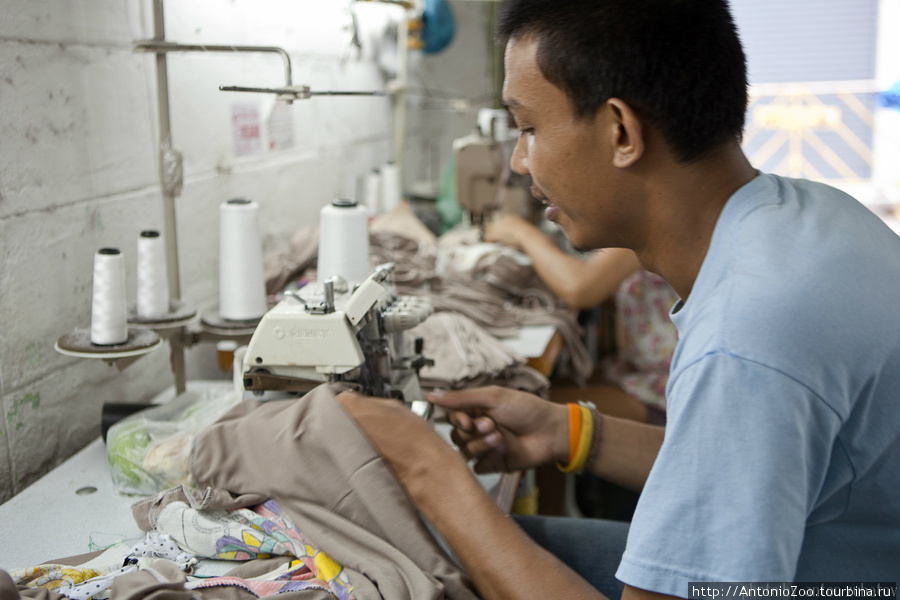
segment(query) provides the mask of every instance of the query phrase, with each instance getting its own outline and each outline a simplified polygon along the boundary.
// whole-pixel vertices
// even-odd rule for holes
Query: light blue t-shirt
[[[667,426],[665,440],[635,512],[618,578],[635,587],[685,597],[691,581],[756,582],[847,582],[900,580],[900,238],[875,215],[848,195],[825,185],[761,174],[730,197],[718,221],[707,254],[687,302],[676,304],[671,316],[680,333],[667,390]]]

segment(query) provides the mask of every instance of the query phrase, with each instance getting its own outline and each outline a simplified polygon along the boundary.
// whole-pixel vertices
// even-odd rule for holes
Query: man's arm
[[[597,458],[592,465],[591,473],[599,477],[639,493],[643,488],[652,467],[662,445],[665,431],[664,427],[645,424],[630,420],[602,415],[598,423],[600,428],[598,435],[594,436],[598,447],[595,451]]]
[[[678,597],[645,590],[627,585],[625,585],[621,599],[622,600],[662,600],[677,599]]]
[[[555,598],[603,599],[603,595],[547,551],[535,544],[511,519],[507,518],[481,487],[461,457],[425,422],[396,401],[376,399],[345,391],[337,400],[351,416],[392,470],[413,504],[436,527],[453,551],[485,600],[543,600]]]
[[[515,523],[504,514],[482,488],[458,453],[436,434],[430,426],[396,401],[371,398],[345,391],[337,400],[351,416],[392,470],[413,504],[428,519],[454,551],[482,597],[488,600],[545,600],[549,598],[604,599],[602,594],[551,554],[532,541]],[[622,600],[661,600],[669,597],[626,586]]]

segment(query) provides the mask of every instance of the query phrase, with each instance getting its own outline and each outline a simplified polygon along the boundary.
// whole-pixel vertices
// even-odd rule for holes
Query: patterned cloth
[[[241,508],[228,511],[202,511],[191,508],[185,502],[174,502],[166,507],[158,518],[157,529],[169,533],[180,546],[205,558],[240,561],[285,556],[295,558],[290,563],[269,573],[265,577],[248,580],[226,576],[188,582],[187,588],[192,589],[226,586],[242,587],[261,598],[284,592],[319,588],[342,600],[352,599],[352,586],[343,568],[308,540],[273,499],[252,508]]]
[[[189,577],[184,588],[194,590],[222,587],[239,587],[262,599],[282,593],[309,590],[321,590],[340,600],[354,599],[353,588],[342,566],[312,544],[274,501],[270,500],[257,506],[230,510],[197,510],[180,501],[167,506],[158,518],[156,530],[147,533],[144,539],[127,551],[117,548],[110,549],[87,563],[74,567],[58,564],[45,564],[10,572],[15,585],[31,588],[42,587],[75,600],[100,600],[108,597],[117,577],[152,567],[160,559],[169,561],[186,573],[198,562],[198,557],[239,562],[282,556],[289,559],[271,570],[255,577],[246,579],[229,575],[207,578]]]
[[[602,364],[603,372],[606,379],[650,406],[664,411],[666,407],[665,391],[671,362],[677,341],[677,331],[668,314],[678,298],[674,290],[659,276],[640,269],[622,283],[616,293],[616,307],[619,331],[619,349],[616,354],[604,360]]]
[[[193,554],[186,553],[177,546],[170,536],[156,532],[149,532],[145,538],[126,551],[119,547],[113,547],[86,563],[74,567],[61,564],[44,564],[17,570],[10,573],[14,584],[28,588],[40,587],[56,592],[74,600],[82,600],[106,598],[115,578],[138,570],[159,559],[169,560],[185,571],[189,570],[197,561]]]

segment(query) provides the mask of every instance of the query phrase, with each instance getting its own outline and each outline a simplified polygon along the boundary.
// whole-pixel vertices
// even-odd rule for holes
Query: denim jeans
[[[624,585],[614,577],[625,548],[625,544],[629,526],[627,522],[592,519],[559,517],[514,515],[515,520],[533,540],[558,558],[610,599],[617,600],[621,597]]]

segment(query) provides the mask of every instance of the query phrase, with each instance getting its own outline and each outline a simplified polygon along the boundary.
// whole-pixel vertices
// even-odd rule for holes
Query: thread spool
[[[364,196],[369,215],[374,216],[381,212],[381,193],[382,179],[380,169],[376,168],[370,171],[366,176],[365,181],[365,189]]]
[[[320,212],[320,226],[317,280],[323,282],[335,276],[340,276],[349,283],[360,283],[369,275],[368,215],[366,209],[358,205],[356,201],[348,199],[336,199],[329,205],[324,206]]]
[[[124,258],[118,248],[101,248],[95,255],[94,262],[91,333],[91,342],[96,345],[114,345],[126,343],[128,336],[126,309],[125,276]]]
[[[260,317],[267,311],[261,240],[259,226],[259,204],[255,201],[243,198],[226,200],[220,206],[220,268],[219,313],[223,319],[237,321],[252,320]]]
[[[380,204],[381,212],[389,212],[399,205],[402,199],[399,168],[397,164],[392,162],[387,162],[381,169],[381,189]]]
[[[169,312],[169,295],[164,242],[157,230],[144,230],[139,234],[137,249],[137,314],[139,318],[150,319],[162,317]]]
[[[234,352],[238,347],[238,343],[233,340],[222,340],[217,342],[216,346],[218,365],[222,371],[229,371],[233,368],[234,360]]]

